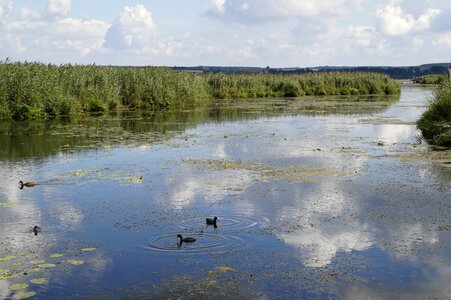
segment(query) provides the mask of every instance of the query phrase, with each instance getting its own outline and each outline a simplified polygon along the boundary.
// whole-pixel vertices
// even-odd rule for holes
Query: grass
[[[398,94],[400,90],[398,84],[385,75],[368,73],[315,73],[298,75],[250,74],[199,74],[177,71],[162,67],[121,67],[86,65],[49,65],[38,63],[0,62],[0,119],[8,119],[23,120],[61,117],[86,112],[98,113],[125,108],[142,108],[154,110],[195,106],[213,99],[258,98],[267,97],[301,97],[307,95],[363,95]]]
[[[423,135],[431,144],[439,146],[444,146],[448,147],[451,146],[451,81],[446,79],[440,86],[437,91],[426,112],[422,115],[417,124],[419,129],[422,131]]]

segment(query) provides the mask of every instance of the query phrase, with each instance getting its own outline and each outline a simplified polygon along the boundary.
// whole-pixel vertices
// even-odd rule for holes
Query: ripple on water
[[[189,233],[181,234],[185,237],[191,236],[197,239],[194,243],[185,243],[179,244],[178,242],[177,233],[169,234],[161,235],[150,238],[145,248],[153,251],[186,252],[190,253],[217,252],[228,251],[240,247],[243,243],[242,239],[236,236],[204,233]]]
[[[250,217],[241,215],[235,215],[231,216],[227,216],[223,217],[223,216],[218,217],[218,221],[217,224],[219,229],[236,230],[243,230],[253,228],[257,229],[261,227],[264,223],[264,222],[256,220]],[[199,228],[199,224],[206,226],[206,217],[194,217],[192,218],[186,218],[178,222],[178,227],[185,229],[194,229]]]

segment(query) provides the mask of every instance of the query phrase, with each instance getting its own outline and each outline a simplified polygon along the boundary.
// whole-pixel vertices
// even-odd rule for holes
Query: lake
[[[400,97],[307,97],[302,100],[279,99],[217,102],[202,108],[159,113],[128,112],[64,121],[0,123],[0,298],[67,299],[97,298],[280,299],[308,298],[379,299],[451,298],[451,245],[450,166],[422,140],[415,124],[432,96],[432,89],[404,85]],[[177,234],[197,238],[195,243],[178,243]],[[36,187],[19,189],[18,180],[38,182]],[[205,218],[219,217],[218,227],[206,226]]]

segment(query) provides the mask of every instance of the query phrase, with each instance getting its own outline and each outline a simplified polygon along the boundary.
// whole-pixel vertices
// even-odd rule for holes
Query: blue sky
[[[87,63],[125,65],[179,65],[267,66],[278,67],[330,65],[415,65],[433,62],[451,62],[451,0],[195,0],[143,0],[139,1],[91,0],[0,0],[0,59],[39,61],[49,63]]]

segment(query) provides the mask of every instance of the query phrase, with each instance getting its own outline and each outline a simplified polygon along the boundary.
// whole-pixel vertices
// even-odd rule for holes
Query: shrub
[[[441,146],[451,146],[451,82],[448,80],[443,82],[437,91],[426,112],[423,113],[417,124],[419,129],[422,131],[423,135],[430,143]]]

